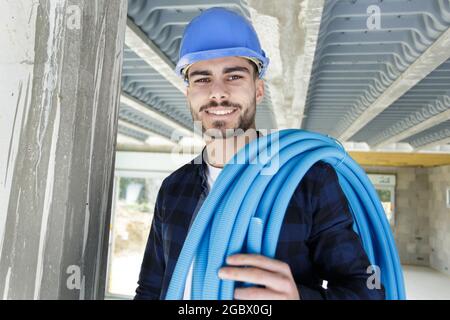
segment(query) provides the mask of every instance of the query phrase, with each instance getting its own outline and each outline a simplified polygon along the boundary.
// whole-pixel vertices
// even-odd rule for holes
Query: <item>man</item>
[[[261,78],[266,70],[269,61],[261,47],[255,31],[246,19],[231,11],[219,8],[213,8],[205,11],[187,26],[180,49],[180,59],[176,70],[187,83],[186,97],[194,120],[201,122],[207,145],[196,159],[178,169],[164,180],[158,194],[153,221],[143,261],[135,299],[164,299],[174,268],[191,224],[220,171],[239,149],[260,135],[255,126],[256,105],[262,101],[264,96],[264,82]],[[369,289],[367,269],[370,265],[359,238],[352,228],[353,222],[347,201],[339,185],[335,171],[329,164],[319,161],[307,172],[291,198],[281,230],[275,260],[260,255],[240,254],[229,257],[217,276],[221,278],[256,284],[251,287],[239,287],[235,289],[234,299],[384,299],[384,288]],[[184,298],[190,299],[191,270],[187,280]],[[322,286],[323,279],[329,283],[326,290]]]

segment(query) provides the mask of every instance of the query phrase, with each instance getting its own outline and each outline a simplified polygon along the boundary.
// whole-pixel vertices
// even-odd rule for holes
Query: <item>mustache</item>
[[[211,101],[207,104],[204,105],[200,107],[199,112],[201,112],[205,110],[206,109],[214,107],[232,107],[240,109],[242,109],[241,105],[237,103],[233,103],[227,100],[225,100],[220,103],[219,103],[215,101]]]

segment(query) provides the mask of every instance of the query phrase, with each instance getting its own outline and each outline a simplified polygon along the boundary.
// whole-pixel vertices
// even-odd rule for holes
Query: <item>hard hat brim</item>
[[[264,53],[260,54],[248,48],[244,47],[238,47],[234,48],[230,48],[218,49],[195,52],[187,54],[180,58],[174,71],[180,76],[184,77],[183,70],[194,63],[202,61],[209,60],[226,57],[230,57],[234,56],[238,57],[255,58],[261,62],[261,69],[260,67],[259,77],[262,78],[266,70],[269,63],[269,58],[266,57]]]

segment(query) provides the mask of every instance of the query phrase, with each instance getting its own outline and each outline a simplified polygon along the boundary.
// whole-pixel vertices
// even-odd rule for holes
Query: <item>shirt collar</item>
[[[204,156],[206,151],[206,146],[205,146],[200,154],[191,161],[191,165],[192,164],[196,165],[194,167],[196,172],[200,177],[202,191],[206,191],[208,189],[207,180],[206,169],[207,171],[207,164]],[[257,136],[258,138],[263,135],[257,129]]]

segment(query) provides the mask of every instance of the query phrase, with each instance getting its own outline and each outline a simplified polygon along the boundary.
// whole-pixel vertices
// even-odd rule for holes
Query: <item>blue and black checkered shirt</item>
[[[370,264],[359,237],[352,229],[353,221],[346,198],[339,184],[337,176],[332,166],[324,162],[320,161],[311,167],[297,187],[289,203],[279,238],[275,258],[289,264],[300,294],[301,299],[385,299],[385,293],[383,285],[378,289],[369,289],[367,283],[371,274],[366,271]],[[152,224],[141,268],[135,299],[164,299],[174,268],[193,219],[200,208],[209,191],[206,174],[207,166],[205,161],[199,161],[200,156],[175,171],[163,181],[157,197]],[[327,281],[327,290],[322,287],[323,279]]]

